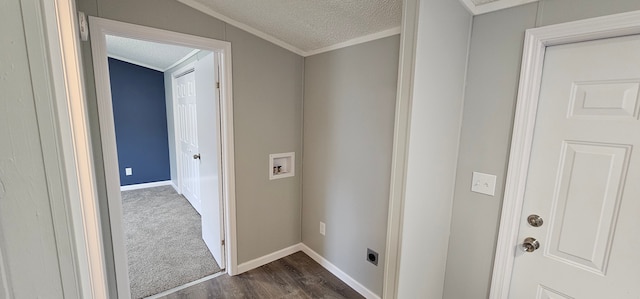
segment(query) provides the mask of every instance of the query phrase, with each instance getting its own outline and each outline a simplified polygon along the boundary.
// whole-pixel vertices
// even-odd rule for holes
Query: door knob
[[[531,237],[527,237],[524,241],[522,245],[522,249],[526,252],[533,252],[538,249],[539,249],[540,245],[540,244],[536,239]]]
[[[194,154],[193,157],[193,159],[200,159],[200,154]]]

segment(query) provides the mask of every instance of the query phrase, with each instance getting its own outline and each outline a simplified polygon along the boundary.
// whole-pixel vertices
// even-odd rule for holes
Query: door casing
[[[112,35],[155,42],[172,44],[215,52],[220,54],[222,58],[220,62],[221,72],[221,91],[220,104],[222,149],[223,193],[226,243],[225,250],[227,273],[231,275],[237,274],[236,235],[236,222],[233,125],[231,46],[229,42],[221,41],[137,25],[94,17],[89,18],[98,108],[106,185],[111,229],[116,280],[119,298],[130,298],[128,271],[124,241],[124,231],[122,225],[122,209],[112,105],[107,59],[106,44],[106,35]]]
[[[517,247],[520,221],[522,214],[523,203],[536,118],[545,52],[547,47],[552,46],[634,34],[640,34],[640,11],[618,14],[526,30],[514,126],[500,224],[489,299],[504,299],[508,298],[515,253]]]

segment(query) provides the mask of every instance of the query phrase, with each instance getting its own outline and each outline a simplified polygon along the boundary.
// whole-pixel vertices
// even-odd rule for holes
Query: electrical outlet
[[[127,176],[131,176],[132,174],[132,168],[125,168],[125,175]]]
[[[326,226],[324,222],[320,222],[319,229],[320,234],[324,236],[326,232]]]
[[[366,260],[376,266],[378,265],[378,253],[369,248],[367,248],[367,255]]]

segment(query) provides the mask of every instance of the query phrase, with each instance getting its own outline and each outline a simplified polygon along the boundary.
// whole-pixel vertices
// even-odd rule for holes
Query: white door
[[[217,54],[211,53],[199,59],[196,63],[197,74],[196,79],[197,101],[198,139],[201,153],[199,169],[202,230],[202,237],[213,256],[221,268],[225,268],[223,237],[223,213],[221,163],[220,114],[219,116],[220,106],[219,89],[216,84],[219,83]]]
[[[549,47],[545,57],[539,102],[519,234],[520,242],[531,236],[539,242],[540,248],[530,253],[520,249],[516,251],[509,298],[551,298],[610,299],[640,298],[640,216],[640,147],[639,93],[640,83],[640,36],[636,35]],[[527,217],[533,214],[539,215],[544,222],[539,227],[529,224]]]
[[[174,88],[175,97],[177,101],[177,116],[179,125],[180,167],[180,188],[182,193],[196,210],[200,213],[200,194],[199,163],[198,158],[199,152],[197,117],[196,88],[195,71],[192,66],[188,71],[178,74],[175,81],[176,85]]]

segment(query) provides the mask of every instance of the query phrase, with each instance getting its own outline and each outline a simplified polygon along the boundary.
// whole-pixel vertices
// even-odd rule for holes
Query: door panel
[[[640,85],[640,80],[615,80],[611,81],[602,81],[576,82],[573,87],[571,98],[570,110],[569,117],[575,118],[606,119],[619,119],[631,120],[638,119],[638,102],[638,93]]]
[[[181,175],[180,187],[183,194],[195,209],[200,213],[200,198],[199,161],[193,157],[199,153],[197,126],[197,112],[195,70],[176,78],[176,93],[180,132],[179,140],[181,149],[181,166],[179,170]]]
[[[640,129],[638,96],[640,85],[640,36],[622,37],[548,47],[546,52],[537,114],[519,235],[520,241],[530,236],[540,241],[540,248],[530,253],[517,248],[509,298],[640,298],[640,235],[636,232],[640,226],[640,218],[635,215],[640,209],[640,184],[634,183],[640,181],[640,162],[637,150],[640,145]],[[540,215],[545,223],[539,227],[528,225],[526,217],[532,214]]]
[[[197,74],[196,79],[196,86],[198,95],[197,102],[198,109],[197,114],[198,139],[201,156],[199,168],[202,230],[202,238],[221,268],[225,267],[224,249],[222,245],[223,235],[223,213],[221,163],[221,154],[219,102],[220,100],[217,85],[218,80],[216,54],[211,53],[199,59],[196,63]]]
[[[617,208],[620,202],[631,147],[627,145],[601,144],[595,144],[572,142],[565,142],[563,147],[560,165],[559,180],[556,184],[558,188],[551,211],[550,236],[548,243],[549,256],[567,264],[571,264],[596,273],[604,274],[611,247],[611,237],[615,233],[613,224],[617,223]]]
[[[573,298],[560,293],[549,288],[541,285],[539,285],[538,288],[537,299],[573,299]]]

